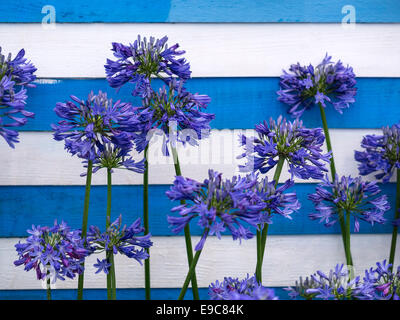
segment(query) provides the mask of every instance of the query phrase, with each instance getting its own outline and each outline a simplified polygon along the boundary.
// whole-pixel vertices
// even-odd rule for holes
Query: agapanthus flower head
[[[387,264],[385,259],[383,262],[376,262],[377,267],[365,271],[364,282],[365,286],[372,288],[374,297],[374,299],[379,300],[400,300],[400,267],[395,271],[391,264]]]
[[[361,143],[361,147],[365,149],[365,151],[355,151],[355,160],[359,162],[359,169],[360,175],[366,175],[376,172],[375,178],[384,180],[382,182],[388,182],[396,169],[400,169],[400,124],[395,124],[391,127],[387,126],[382,128],[382,135],[368,135],[364,136]]]
[[[58,279],[65,280],[65,277],[74,278],[76,274],[81,274],[83,270],[82,263],[85,257],[91,253],[85,246],[84,241],[81,237],[81,230],[71,230],[64,221],[58,225],[55,221],[54,226],[50,227],[32,226],[32,230],[28,230],[29,236],[23,243],[19,242],[15,247],[19,257],[14,263],[16,266],[25,265],[25,271],[36,270],[37,280],[52,279],[53,284]]]
[[[193,219],[198,218],[198,224],[204,231],[203,236],[195,248],[196,251],[201,250],[208,235],[215,235],[220,239],[221,233],[227,229],[231,232],[233,239],[249,239],[254,236],[250,229],[242,225],[242,222],[247,222],[251,224],[257,221],[251,211],[246,208],[248,201],[242,201],[244,194],[251,193],[251,188],[257,183],[257,177],[254,175],[249,175],[245,177],[236,176],[231,179],[227,179],[223,180],[222,174],[209,169],[209,177],[201,183],[194,180],[177,176],[171,189],[165,193],[172,200],[185,200],[188,202],[175,207],[170,211],[179,213],[179,217],[173,216],[168,216],[168,221],[174,233],[178,233],[184,229],[187,224]]]
[[[168,37],[165,36],[159,40],[151,36],[148,40],[145,36],[143,39],[139,36],[132,44],[126,45],[119,43],[112,43],[114,55],[117,59],[116,61],[108,59],[105,68],[108,82],[112,88],[119,88],[128,82],[133,83],[135,87],[132,93],[135,96],[147,97],[152,91],[150,84],[150,78],[155,77],[168,81],[173,77],[177,77],[184,80],[189,79],[191,75],[190,66],[185,58],[178,58],[186,52],[178,49],[179,47],[178,43],[168,48]]]
[[[160,130],[163,137],[163,153],[169,156],[168,143],[172,143],[175,148],[177,142],[184,144],[198,145],[198,140],[203,139],[208,137],[211,129],[210,125],[210,121],[214,119],[216,115],[203,112],[211,100],[207,95],[193,94],[187,91],[183,86],[183,82],[172,79],[168,86],[164,86],[157,91],[152,93],[148,98],[144,99],[142,106],[134,109],[142,124],[140,133],[134,137],[138,152],[143,151],[149,142],[149,132],[156,133]]]
[[[278,296],[275,296],[274,290],[264,287],[258,283],[255,276],[250,277],[248,276],[242,280],[240,280],[237,278],[225,277],[222,282],[216,281],[215,283],[211,283],[209,287],[208,292],[210,300],[278,300]]]
[[[70,96],[72,100],[64,103],[58,102],[54,110],[59,117],[64,119],[55,124],[51,125],[54,131],[54,139],[58,141],[65,140],[65,147],[70,153],[86,160],[95,160],[96,156],[105,150],[104,144],[113,143],[118,145],[118,148],[124,152],[131,147],[128,136],[137,130],[140,123],[136,116],[131,104],[118,101],[113,103],[112,99],[108,99],[107,94],[100,91],[96,96],[92,91],[85,102],[72,95]]]
[[[305,279],[304,281],[301,276],[299,280],[295,282],[295,287],[289,287],[284,289],[289,292],[289,296],[293,299],[300,297],[310,300],[314,299],[329,300],[347,300],[351,299],[364,300],[373,300],[373,295],[369,286],[365,286],[359,276],[353,278],[353,270],[349,270],[342,264],[337,264],[333,270],[330,270],[328,274],[321,271],[318,271]]]
[[[289,72],[284,71],[280,81],[280,89],[277,93],[279,97],[278,100],[290,106],[289,113],[296,117],[301,117],[305,110],[310,108],[316,104],[321,104],[324,108],[329,102],[340,114],[344,108],[349,108],[350,104],[355,102],[355,96],[357,92],[355,74],[350,66],[345,67],[340,60],[335,63],[331,60],[331,56],[326,55],[322,62],[314,68],[311,64],[308,66],[301,66],[300,63],[290,65]]]
[[[390,206],[386,195],[380,195],[381,191],[377,184],[377,181],[371,182],[364,182],[361,177],[352,178],[351,176],[343,176],[340,178],[336,175],[335,182],[330,182],[327,175],[323,180],[316,188],[316,192],[307,197],[313,202],[317,212],[308,215],[313,221],[318,219],[328,227],[333,225],[338,220],[339,216],[346,213],[351,214],[354,218],[354,228],[355,232],[359,232],[359,220],[363,220],[373,225],[377,223],[381,224],[385,223],[384,213],[390,209]]]
[[[281,157],[289,164],[289,172],[294,176],[304,179],[321,179],[328,170],[325,165],[330,161],[330,153],[324,154],[322,150],[325,137],[321,128],[309,129],[304,127],[302,121],[297,119],[292,122],[288,121],[281,116],[275,121],[271,118],[269,122],[265,121],[260,124],[255,126],[255,130],[259,137],[249,137],[242,135],[240,137],[240,142],[246,151],[237,158],[245,157],[247,161],[245,165],[239,167],[241,171],[259,171],[264,174],[276,166]]]
[[[300,209],[301,205],[298,200],[295,192],[285,192],[294,185],[294,181],[289,179],[280,186],[276,186],[274,181],[268,181],[268,177],[263,177],[265,178],[258,179],[255,185],[251,188],[250,192],[243,193],[240,198],[239,206],[243,207],[247,213],[249,219],[247,220],[254,219],[251,224],[260,226],[262,227],[265,223],[270,224],[274,223],[272,219],[273,215],[279,215],[292,220],[291,214]]]
[[[25,87],[36,87],[32,82],[37,78],[33,73],[37,70],[32,63],[28,62],[26,58],[24,58],[25,52],[22,48],[13,60],[10,53],[6,58],[1,52],[1,46],[0,48],[0,134],[11,147],[14,148],[14,144],[19,142],[18,137],[18,132],[11,128],[23,126],[27,123],[27,118],[34,118],[34,113],[25,110],[25,107],[27,96]]]
[[[126,225],[122,226],[122,216],[119,216],[115,221],[111,223],[105,232],[101,232],[97,226],[90,226],[87,235],[87,243],[93,253],[110,252],[114,254],[119,253],[135,260],[142,264],[142,260],[146,260],[149,256],[145,249],[152,247],[151,234],[140,236],[138,235],[144,231],[144,229],[141,225],[141,218],[136,219],[128,228]],[[108,273],[110,265],[106,260],[98,261],[94,266],[99,270]]]
[[[144,173],[144,159],[139,161],[135,161],[132,156],[129,155],[129,153],[132,149],[132,140],[129,134],[124,133],[126,134],[126,143],[122,142],[122,138],[118,138],[118,143],[106,142],[102,151],[98,150],[95,158],[93,161],[93,168],[92,172],[95,173],[99,170],[103,168],[110,169],[112,174],[115,169],[124,169],[141,174]],[[87,168],[88,161],[84,159],[84,167]],[[87,174],[82,172],[81,176],[85,176]],[[122,145],[125,147],[120,147]]]

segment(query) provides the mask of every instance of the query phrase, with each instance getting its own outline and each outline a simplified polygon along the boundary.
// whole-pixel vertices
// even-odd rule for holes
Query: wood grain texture
[[[216,117],[211,123],[212,128],[219,129],[244,129],[253,128],[256,123],[271,117],[275,119],[282,114],[287,117],[291,118],[287,111],[290,107],[278,101],[276,92],[279,88],[279,78],[194,78],[187,82],[186,86],[191,92],[209,95],[212,100],[206,112],[214,113]],[[400,119],[400,109],[398,105],[400,98],[400,78],[358,78],[356,102],[341,115],[330,106],[325,109],[330,128],[380,128],[385,125],[392,124],[396,119]],[[60,120],[53,110],[57,102],[67,101],[72,94],[84,100],[92,90],[96,93],[100,90],[108,93],[109,97],[115,101],[119,99],[137,105],[141,103],[139,99],[131,96],[132,85],[127,84],[117,92],[108,86],[108,82],[104,79],[41,79],[36,82],[37,87],[28,89],[28,102],[27,109],[35,113],[36,117],[18,130],[25,131],[49,131],[51,124]],[[311,127],[321,127],[319,108],[312,108],[306,112],[302,118],[305,125]],[[155,88],[162,86],[162,82],[155,78],[153,82]],[[384,105],[385,112],[381,112]]]
[[[154,0],[150,1],[142,0],[129,1],[123,0],[112,2],[105,0],[99,0],[83,3],[77,0],[71,0],[67,2],[60,0],[54,0],[50,3],[45,0],[13,0],[0,3],[0,22],[41,22],[45,14],[41,13],[42,7],[49,4],[55,7],[57,15],[56,22],[77,22],[81,23],[100,22],[341,22],[346,13],[342,13],[343,6],[350,4],[356,9],[356,23],[373,22],[400,22],[400,9],[399,2],[395,0],[354,0],[349,3],[348,1],[310,0],[305,1],[287,0],[283,2],[278,0],[264,0],[260,1],[252,0]]]
[[[318,270],[329,271],[338,263],[343,263],[345,259],[340,235],[325,235],[313,236],[270,236],[267,243],[263,269],[263,285],[276,287],[293,285],[300,276],[308,276]],[[228,237],[222,237],[221,241],[215,237],[211,237],[207,240],[196,270],[199,287],[206,287],[217,279],[222,280],[224,276],[243,277],[254,272],[256,257],[255,239],[243,241],[241,245]],[[187,270],[187,261],[184,253],[184,237],[153,237],[151,278],[153,288],[178,288],[182,286]],[[0,289],[40,289],[42,284],[37,280],[34,272],[25,272],[22,267],[14,267],[13,262],[16,258],[14,245],[20,238],[0,239]],[[387,258],[389,247],[390,235],[353,235],[352,240],[352,250],[356,274],[363,274],[365,269],[375,266],[376,262]],[[117,284],[118,288],[142,288],[144,284],[144,269],[137,262],[117,254],[115,258],[116,264]],[[94,274],[95,269],[92,264],[102,255],[91,255],[86,262],[87,269],[85,280],[85,288],[104,288],[106,284],[106,278],[104,274]],[[56,288],[76,288],[77,280],[68,280],[56,283]],[[198,241],[200,237],[194,237],[193,241]],[[400,262],[398,255],[395,265]]]
[[[11,237],[26,236],[26,230],[31,228],[31,224],[40,225],[53,225],[54,220],[64,220],[73,228],[81,228],[82,222],[82,213],[84,197],[84,186],[19,186],[17,187],[0,187],[0,237]],[[292,215],[292,221],[281,216],[274,216],[273,223],[269,229],[269,234],[281,234],[285,235],[300,234],[328,234],[341,233],[338,223],[328,229],[321,223],[309,219],[308,214],[315,211],[313,204],[307,199],[307,195],[315,192],[316,184],[296,184],[290,191],[295,191],[301,204],[301,209]],[[149,222],[151,234],[158,236],[166,236],[173,235],[167,222],[167,215],[178,215],[175,213],[171,213],[171,209],[180,203],[170,201],[164,193],[169,189],[169,185],[150,185],[149,190],[150,201],[149,206]],[[116,219],[121,213],[124,218],[124,223],[128,225],[138,217],[142,217],[143,207],[143,186],[114,186],[112,196],[112,220]],[[91,200],[89,210],[89,224],[100,226],[104,226],[106,202],[106,186],[93,186],[91,192]],[[372,226],[365,222],[360,222],[360,233],[392,233],[392,227],[390,223],[394,214],[394,209],[390,209],[384,216],[389,220],[386,224],[376,224]],[[395,183],[381,185],[382,193],[387,195],[392,208],[394,208],[395,200]],[[191,222],[191,231],[193,235],[202,235],[202,228],[198,226],[196,221]],[[228,230],[223,234],[229,234]]]
[[[400,44],[398,40],[400,33],[400,24],[360,24],[351,29],[345,28],[340,24],[149,24],[97,24],[65,24],[57,25],[55,30],[44,29],[40,24],[0,24],[0,34],[3,50],[16,54],[21,47],[26,49],[27,55],[38,68],[37,75],[44,78],[74,78],[78,77],[101,78],[105,76],[104,67],[107,58],[113,57],[110,49],[112,42],[132,43],[138,34],[159,37],[168,35],[170,44],[177,42],[188,52],[185,56],[191,64],[194,77],[249,77],[280,76],[282,69],[298,61],[304,64],[320,62],[327,52],[332,55],[334,60],[341,59],[344,63],[352,66],[358,77],[400,77]]]
[[[52,132],[21,132],[20,137],[20,142],[15,149],[10,149],[4,141],[0,140],[0,162],[5,170],[0,170],[0,185],[84,185],[86,177],[79,177],[85,171],[80,159],[72,156],[64,150],[64,143],[53,139]],[[201,140],[198,147],[178,145],[178,152],[183,174],[197,180],[202,180],[206,178],[210,168],[221,172],[228,177],[239,173],[238,165],[245,163],[244,159],[237,159],[237,156],[243,153],[243,149],[239,145],[238,137],[241,132],[250,137],[254,135],[254,130],[212,130],[210,138]],[[338,172],[343,175],[358,176],[358,164],[354,159],[354,150],[362,150],[360,144],[363,136],[369,134],[379,134],[381,130],[369,129],[333,129],[330,133]],[[149,154],[149,161],[150,167],[149,178],[150,184],[171,184],[175,175],[172,158],[163,156],[161,151],[162,141],[161,136],[155,136],[151,143]],[[113,176],[113,183],[117,185],[133,185],[142,184],[142,175],[117,168]],[[106,170],[101,170],[92,177],[93,185],[106,185]],[[281,177],[281,181],[291,178],[285,167]],[[139,160],[144,155],[133,152],[133,158]],[[307,181],[295,178],[295,182],[313,182],[313,180]],[[267,174],[272,180],[273,170]],[[367,178],[373,179],[373,174]]]

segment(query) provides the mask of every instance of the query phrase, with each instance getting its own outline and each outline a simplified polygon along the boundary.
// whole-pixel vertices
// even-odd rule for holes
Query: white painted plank
[[[51,132],[21,132],[20,142],[15,149],[10,149],[4,141],[0,141],[0,162],[3,168],[0,172],[0,185],[84,185],[86,179],[79,176],[84,171],[80,159],[70,156],[64,149],[64,143],[53,140]],[[200,181],[207,177],[208,168],[223,172],[227,178],[238,173],[238,165],[244,161],[235,158],[244,150],[239,147],[238,138],[239,133],[244,133],[249,136],[253,135],[254,130],[213,130],[210,138],[202,141],[199,147],[178,147],[178,151],[183,175]],[[358,176],[357,163],[354,159],[354,149],[361,150],[360,143],[365,134],[379,134],[380,130],[370,129],[331,129],[331,135],[337,170],[340,174]],[[161,152],[161,137],[151,147],[149,153],[150,171],[149,180],[151,184],[171,184],[175,175],[172,158],[163,156]],[[132,184],[142,184],[142,175],[125,170],[115,170],[112,183],[121,185]],[[106,185],[106,174],[104,169],[93,175],[93,185]],[[280,181],[288,179],[291,175],[284,169]],[[312,182],[313,180],[307,181],[296,179],[297,182]],[[272,178],[273,170],[268,175]],[[136,154],[135,159],[139,159]]]
[[[292,285],[301,276],[307,276],[318,270],[328,271],[338,263],[345,261],[344,253],[340,235],[304,235],[300,236],[270,236],[267,243],[265,260],[263,267],[263,281],[266,286],[285,286]],[[209,237],[199,261],[197,272],[199,287],[206,287],[217,279],[222,280],[224,276],[243,277],[254,272],[256,260],[255,240],[242,241],[241,245],[237,242],[233,242],[230,236],[224,236],[220,241],[215,237]],[[152,288],[177,288],[182,286],[187,270],[187,262],[185,254],[184,237],[153,237],[154,245],[151,251],[151,270]],[[20,239],[14,238],[2,238],[0,244],[0,289],[40,289],[42,285],[36,278],[35,271],[25,272],[22,267],[14,267],[13,262],[17,257],[14,246]],[[390,235],[377,234],[373,235],[359,235],[352,235],[352,250],[356,274],[362,274],[365,269],[374,266],[376,262],[385,259],[389,253]],[[144,284],[144,269],[137,262],[117,254],[116,259],[116,275],[118,288],[142,288]],[[102,274],[95,274],[93,264],[99,256],[93,255],[88,260],[85,281],[85,288],[104,288],[106,284],[106,277]],[[77,280],[58,281],[55,288],[76,288]],[[193,241],[197,242],[200,237],[193,237]],[[396,264],[400,262],[398,254]]]
[[[335,60],[340,59],[353,67],[358,77],[400,77],[400,71],[400,24],[357,24],[352,28],[346,28],[340,24],[285,24],[281,23],[277,24],[184,24],[128,24],[57,24],[55,29],[47,29],[38,24],[0,24],[0,34],[3,50],[15,53],[22,47],[26,49],[27,55],[38,68],[37,75],[41,77],[105,77],[104,66],[107,57],[112,57],[111,42],[129,43],[134,41],[137,34],[159,37],[169,35],[171,45],[177,41],[186,52],[186,56],[192,65],[193,76],[202,77],[279,76],[283,69],[298,61],[304,64],[319,63],[327,51]]]

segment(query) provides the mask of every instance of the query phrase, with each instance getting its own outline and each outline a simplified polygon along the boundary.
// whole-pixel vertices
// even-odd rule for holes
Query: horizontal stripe
[[[54,140],[50,132],[23,132],[20,136],[20,142],[15,149],[10,149],[4,141],[0,140],[0,162],[5,170],[0,170],[0,185],[85,185],[86,178],[79,175],[85,171],[79,158],[73,157],[64,150],[64,142]],[[210,138],[201,141],[198,147],[178,145],[179,158],[183,175],[200,181],[206,178],[210,168],[223,173],[227,178],[239,173],[239,164],[245,164],[245,159],[236,158],[245,151],[239,145],[239,133],[250,137],[254,135],[254,130],[212,130]],[[354,150],[361,150],[360,144],[364,135],[371,134],[379,134],[381,130],[361,129],[335,129],[330,132],[337,170],[342,175],[358,175],[357,163],[354,159]],[[148,156],[150,165],[149,174],[149,180],[151,184],[171,184],[175,176],[173,158],[162,156],[162,137],[156,136],[157,140],[152,140]],[[143,183],[143,175],[119,169],[113,175],[113,183],[117,185],[139,185]],[[101,170],[93,175],[92,184],[97,185],[106,185],[106,170]],[[281,175],[280,182],[291,178],[286,165]],[[143,154],[139,155],[134,151],[133,158],[137,160],[142,159]],[[313,180],[295,179],[296,182],[305,183]],[[269,178],[273,179],[274,169],[268,173]],[[367,178],[374,179],[372,174]]]
[[[133,42],[138,34],[159,37],[168,35],[170,44],[178,42],[186,52],[185,56],[190,62],[194,77],[247,77],[280,76],[283,68],[299,61],[303,64],[318,64],[327,52],[336,60],[341,59],[344,63],[352,66],[358,77],[400,77],[400,43],[398,39],[400,24],[361,24],[352,29],[345,28],[340,24],[154,24],[60,24],[52,31],[37,24],[0,24],[0,34],[3,50],[16,54],[21,47],[25,47],[27,55],[38,68],[37,75],[43,78],[74,78],[78,77],[101,78],[105,76],[104,66],[106,59],[112,57],[111,42]]]
[[[84,187],[27,186],[19,187],[0,187],[0,237],[10,237],[27,236],[26,230],[31,228],[31,224],[40,225],[52,225],[55,219],[59,221],[64,220],[73,228],[81,228],[84,196]],[[302,207],[298,213],[294,213],[291,220],[278,216],[273,217],[273,223],[269,229],[270,234],[323,234],[340,233],[340,228],[338,224],[328,228],[317,221],[312,221],[308,218],[308,214],[315,211],[313,204],[307,198],[308,194],[315,192],[315,184],[297,184],[291,190],[296,192]],[[165,194],[169,187],[164,185],[152,185],[149,189],[149,222],[151,234],[164,236],[173,235],[168,226],[167,215],[178,215],[169,211],[180,203],[176,201],[170,201]],[[124,223],[129,224],[138,217],[142,216],[143,208],[143,191],[142,186],[114,186],[112,194],[112,220],[122,213]],[[89,224],[101,227],[105,224],[106,192],[106,186],[94,186],[91,192],[89,214]],[[372,228],[368,223],[360,221],[360,233],[392,233],[392,227],[389,222],[383,225],[375,224]],[[387,184],[382,186],[383,193],[388,195],[391,204],[393,209],[395,202],[395,184]],[[192,235],[202,235],[202,230],[197,224],[197,220],[191,224]],[[393,215],[393,210],[389,210],[385,216],[391,222]]]
[[[279,78],[194,78],[187,82],[187,88],[192,92],[210,95],[212,100],[206,111],[215,114],[215,118],[211,123],[212,128],[219,129],[235,129],[254,128],[254,125],[264,119],[275,118],[282,114],[287,117],[292,118],[287,112],[290,107],[278,101],[276,92],[279,88]],[[358,90],[355,103],[341,115],[330,106],[326,110],[330,128],[378,128],[391,123],[396,119],[400,119],[400,111],[398,107],[398,101],[400,101],[400,79],[394,78],[357,78],[357,85]],[[70,79],[41,79],[36,82],[37,87],[29,90],[28,109],[36,114],[35,118],[19,129],[25,131],[50,131],[50,125],[60,120],[53,110],[57,102],[65,102],[71,94],[85,100],[91,91],[97,92],[100,90],[107,93],[114,101],[118,99],[140,105],[140,100],[131,96],[132,86],[128,84],[121,88],[118,93],[108,86],[108,82],[103,79],[74,80]],[[303,117],[304,124],[311,127],[321,126],[319,108],[310,108]],[[154,80],[155,87],[161,86],[161,81]],[[385,112],[381,112],[384,104]]]
[[[136,1],[123,1],[113,2],[102,0],[82,4],[76,0],[65,2],[61,0],[54,0],[50,3],[44,0],[32,1],[15,0],[11,2],[4,2],[0,4],[0,22],[41,22],[47,13],[47,8],[42,14],[42,7],[50,4],[56,9],[56,22],[78,22],[82,23],[97,22],[341,22],[348,11],[341,9],[350,2],[342,0],[338,1],[312,0],[305,1],[287,0],[283,3],[279,0],[261,1],[229,0],[216,1],[208,0],[154,0],[150,2],[144,0]],[[355,10],[357,23],[364,22],[400,22],[400,6],[396,0],[386,0],[382,1],[372,0],[353,0],[351,4]]]
[[[46,290],[0,290],[0,300],[47,300]],[[151,291],[151,300],[176,300],[180,292],[180,288],[153,288]],[[145,300],[145,289],[117,289],[116,296],[118,300]],[[51,291],[52,296],[52,300],[77,300],[77,290],[71,289],[55,289]],[[83,294],[83,300],[107,300],[107,289],[84,289]],[[280,300],[290,300],[287,291],[280,287],[273,287],[276,296],[278,296]],[[208,288],[199,288],[199,294],[200,300],[209,300],[208,292]],[[185,300],[192,300],[193,298],[192,292],[189,288],[185,296]]]
[[[341,236],[337,235],[312,236],[269,236],[267,244],[263,267],[263,284],[272,287],[282,287],[292,285],[301,276],[307,276],[318,270],[328,271],[338,263],[343,263],[345,259]],[[253,274],[256,262],[256,243],[255,239],[234,243],[230,237],[224,237],[220,240],[211,236],[206,242],[197,266],[196,270],[199,287],[207,287],[216,280],[222,280],[224,276],[245,277],[247,273]],[[152,288],[181,288],[187,272],[187,259],[185,253],[184,237],[153,237],[154,245],[151,250],[151,272]],[[0,290],[42,289],[42,282],[36,280],[36,272],[25,272],[22,267],[14,267],[13,262],[16,258],[14,244],[19,240],[14,238],[0,239],[0,273],[2,277],[0,284]],[[381,261],[389,255],[390,235],[353,235],[351,245],[356,274],[363,274],[365,269],[373,267],[377,261]],[[144,269],[137,262],[120,255],[115,255],[117,288],[144,288]],[[88,257],[86,264],[85,281],[85,288],[106,288],[106,278],[104,274],[95,274],[94,262],[102,255],[98,254]],[[77,279],[56,282],[56,288],[63,289],[76,289]],[[399,255],[396,256],[395,266],[400,262]],[[194,237],[193,241],[198,241],[200,237]]]

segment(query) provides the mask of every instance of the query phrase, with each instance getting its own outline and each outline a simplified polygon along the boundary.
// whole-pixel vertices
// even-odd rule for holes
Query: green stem
[[[328,152],[331,152],[330,166],[331,170],[332,181],[335,181],[336,177],[336,171],[333,153],[330,136],[324,108],[321,104],[322,103],[318,103],[320,111],[326,143]],[[343,215],[340,211],[338,214],[339,218],[339,220],[342,236],[342,240],[343,242],[345,248],[346,246],[346,235],[345,231],[346,227]],[[353,265],[352,257],[350,251],[350,260],[351,264],[349,265]]]
[[[90,159],[88,162],[86,180],[85,194],[84,205],[83,213],[82,230],[82,238],[85,239],[87,234],[88,212],[89,208],[90,192],[91,187],[92,171],[93,162]],[[82,271],[78,278],[78,300],[82,300],[83,298],[83,293],[84,275],[84,271]],[[82,265],[84,269],[84,261]]]
[[[52,300],[51,293],[51,292],[50,277],[49,279],[48,277],[47,282],[47,300]]]
[[[392,264],[391,269],[393,269],[393,265],[395,257],[396,244],[397,240],[398,232],[398,226],[394,226],[393,229],[391,243],[390,253],[389,260],[389,264]],[[395,210],[394,219],[399,219],[400,217],[399,211],[400,207],[400,169],[396,169],[397,177],[397,182],[396,199],[396,203]]]
[[[351,256],[350,241],[350,225],[351,221],[350,220],[351,214],[350,212],[346,212],[346,235],[345,248],[346,262],[348,266],[352,266],[353,265]]]
[[[189,268],[192,264],[193,260],[193,252],[191,238],[190,229],[189,224],[187,224],[184,229],[186,248],[188,262]],[[174,148],[171,144],[171,147],[173,158],[176,176],[180,176],[182,175],[180,167],[179,160],[176,148]],[[193,296],[194,300],[199,300],[199,294],[198,290],[197,279],[195,270],[191,273],[191,277]],[[185,200],[181,200],[180,202],[181,204],[185,204]]]
[[[148,146],[145,147],[144,154],[144,163],[145,169],[143,177],[143,185],[144,189],[143,194],[143,213],[144,233],[145,235],[149,233],[149,220],[148,213],[149,209],[148,202],[148,176],[149,172],[148,161]],[[144,265],[145,275],[145,296],[146,300],[151,300],[150,273],[150,249],[146,247],[146,251],[149,256],[144,262],[145,266]]]
[[[195,269],[201,253],[202,252],[202,248],[201,250],[197,251],[191,263],[190,264],[189,269],[179,296],[178,299],[179,300],[183,300],[183,299],[185,295],[189,284],[195,273]],[[208,228],[205,228],[203,236],[209,232]],[[193,281],[192,284],[193,286]]]
[[[265,250],[266,243],[268,231],[268,224],[264,224],[263,226],[261,235],[260,236],[260,231],[257,230],[257,259],[256,274],[256,278],[259,283],[262,283],[262,267]],[[279,180],[282,170],[285,159],[284,157],[279,157],[279,158],[275,171],[273,179],[275,182],[275,188],[278,184]]]
[[[111,169],[107,167],[107,201],[106,222],[106,229],[108,229],[110,225],[111,221],[111,214],[112,192],[112,176]],[[107,296],[109,301],[113,298],[112,293],[112,283],[113,279],[115,276],[115,272],[113,272],[114,268],[113,267],[113,262],[112,256],[113,258],[113,253],[111,250],[107,250],[106,255],[107,262],[111,264],[111,267],[107,275]]]
[[[115,268],[114,253],[111,251],[110,259],[111,263],[111,267],[110,271],[112,275],[111,284],[111,300],[116,300],[116,275]]]

